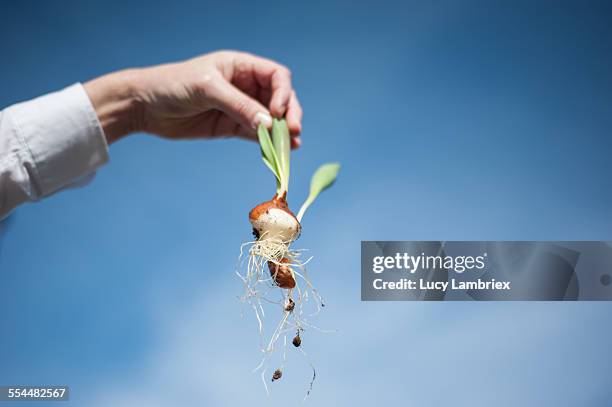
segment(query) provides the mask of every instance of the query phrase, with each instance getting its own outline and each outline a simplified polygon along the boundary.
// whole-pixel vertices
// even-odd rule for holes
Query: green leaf
[[[260,124],[257,131],[259,143],[260,144],[262,157],[264,162],[273,173],[277,179],[280,184],[281,178],[281,172],[279,167],[278,160],[275,149],[267,129],[264,125]]]
[[[288,191],[289,178],[290,172],[290,136],[287,124],[284,118],[279,120],[275,119],[273,120],[272,135],[273,143],[278,161],[278,166],[280,173],[280,178],[281,186],[280,195]]]
[[[277,184],[277,193],[280,189],[280,181],[279,176],[276,172],[274,168],[270,162],[264,157],[262,157],[262,159],[265,165],[272,171],[275,176]]]
[[[336,163],[328,163],[320,166],[314,174],[311,180],[310,192],[310,196],[315,198],[323,191],[331,186],[335,182],[338,173],[340,169],[340,164]]]
[[[310,193],[308,197],[300,209],[297,216],[298,221],[300,222],[306,210],[315,200],[321,192],[333,185],[340,169],[340,164],[336,163],[326,163],[328,164],[321,165],[314,174],[311,180]]]

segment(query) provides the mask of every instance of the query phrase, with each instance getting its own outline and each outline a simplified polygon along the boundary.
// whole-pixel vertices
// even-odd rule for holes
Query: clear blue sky
[[[400,404],[410,406],[599,406],[612,404],[612,303],[361,303],[359,299],[359,240],[491,239],[612,240],[612,7],[609,2],[468,1],[404,2],[208,2],[18,1],[1,5],[0,107],[117,69],[179,60],[220,48],[241,49],[276,59],[290,66],[305,110],[303,148],[293,155],[290,203],[295,208],[306,195],[309,177],[319,163],[336,159],[343,164],[340,180],[308,212],[299,244],[315,256],[309,272],[329,304],[317,324],[341,331],[337,335],[309,332],[304,344],[319,371],[310,405],[323,406]],[[0,242],[0,384],[71,384],[73,406],[298,405],[308,384],[308,367],[294,352],[284,376],[267,399],[258,377],[249,372],[258,363],[256,322],[250,313],[240,318],[240,281],[232,274],[240,243],[249,239],[248,209],[273,195],[274,182],[260,159],[257,145],[235,140],[172,143],[139,134],[111,146],[111,161],[86,188],[68,191],[15,211]]]

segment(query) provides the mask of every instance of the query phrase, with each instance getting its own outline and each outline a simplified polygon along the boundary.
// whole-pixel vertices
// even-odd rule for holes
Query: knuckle
[[[238,77],[243,78],[248,77],[250,76],[251,66],[246,60],[240,59],[235,62],[235,73]]]
[[[247,101],[243,99],[239,99],[234,102],[234,106],[235,110],[241,117],[248,118],[248,117],[250,110],[250,105]]]
[[[201,76],[197,82],[196,86],[196,90],[199,97],[206,98],[212,98],[215,94],[218,87],[212,75],[206,74]]]
[[[288,78],[290,79],[292,76],[292,71],[287,67],[283,65],[281,65],[280,69],[282,74]]]
[[[242,58],[248,59],[255,58],[255,55],[251,53],[244,51],[236,51],[236,54],[239,56],[244,57]]]
[[[236,52],[229,49],[220,49],[222,50],[215,51],[212,53],[210,54],[220,57],[227,57]]]

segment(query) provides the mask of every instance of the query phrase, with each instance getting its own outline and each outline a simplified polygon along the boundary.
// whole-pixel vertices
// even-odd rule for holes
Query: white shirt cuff
[[[46,196],[63,188],[75,181],[91,173],[108,161],[108,148],[105,136],[92,104],[82,85],[77,83],[60,91],[48,94],[29,101],[11,106],[9,110],[18,135],[31,156],[34,165],[33,178],[37,195]]]

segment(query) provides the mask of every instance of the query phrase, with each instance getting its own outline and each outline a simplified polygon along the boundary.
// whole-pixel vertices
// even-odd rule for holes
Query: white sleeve
[[[49,195],[92,173],[99,167],[108,161],[108,146],[102,129],[90,100],[81,84],[75,84],[60,91],[48,94],[29,101],[13,105],[0,112],[0,220],[14,208],[24,202],[37,200]]]

